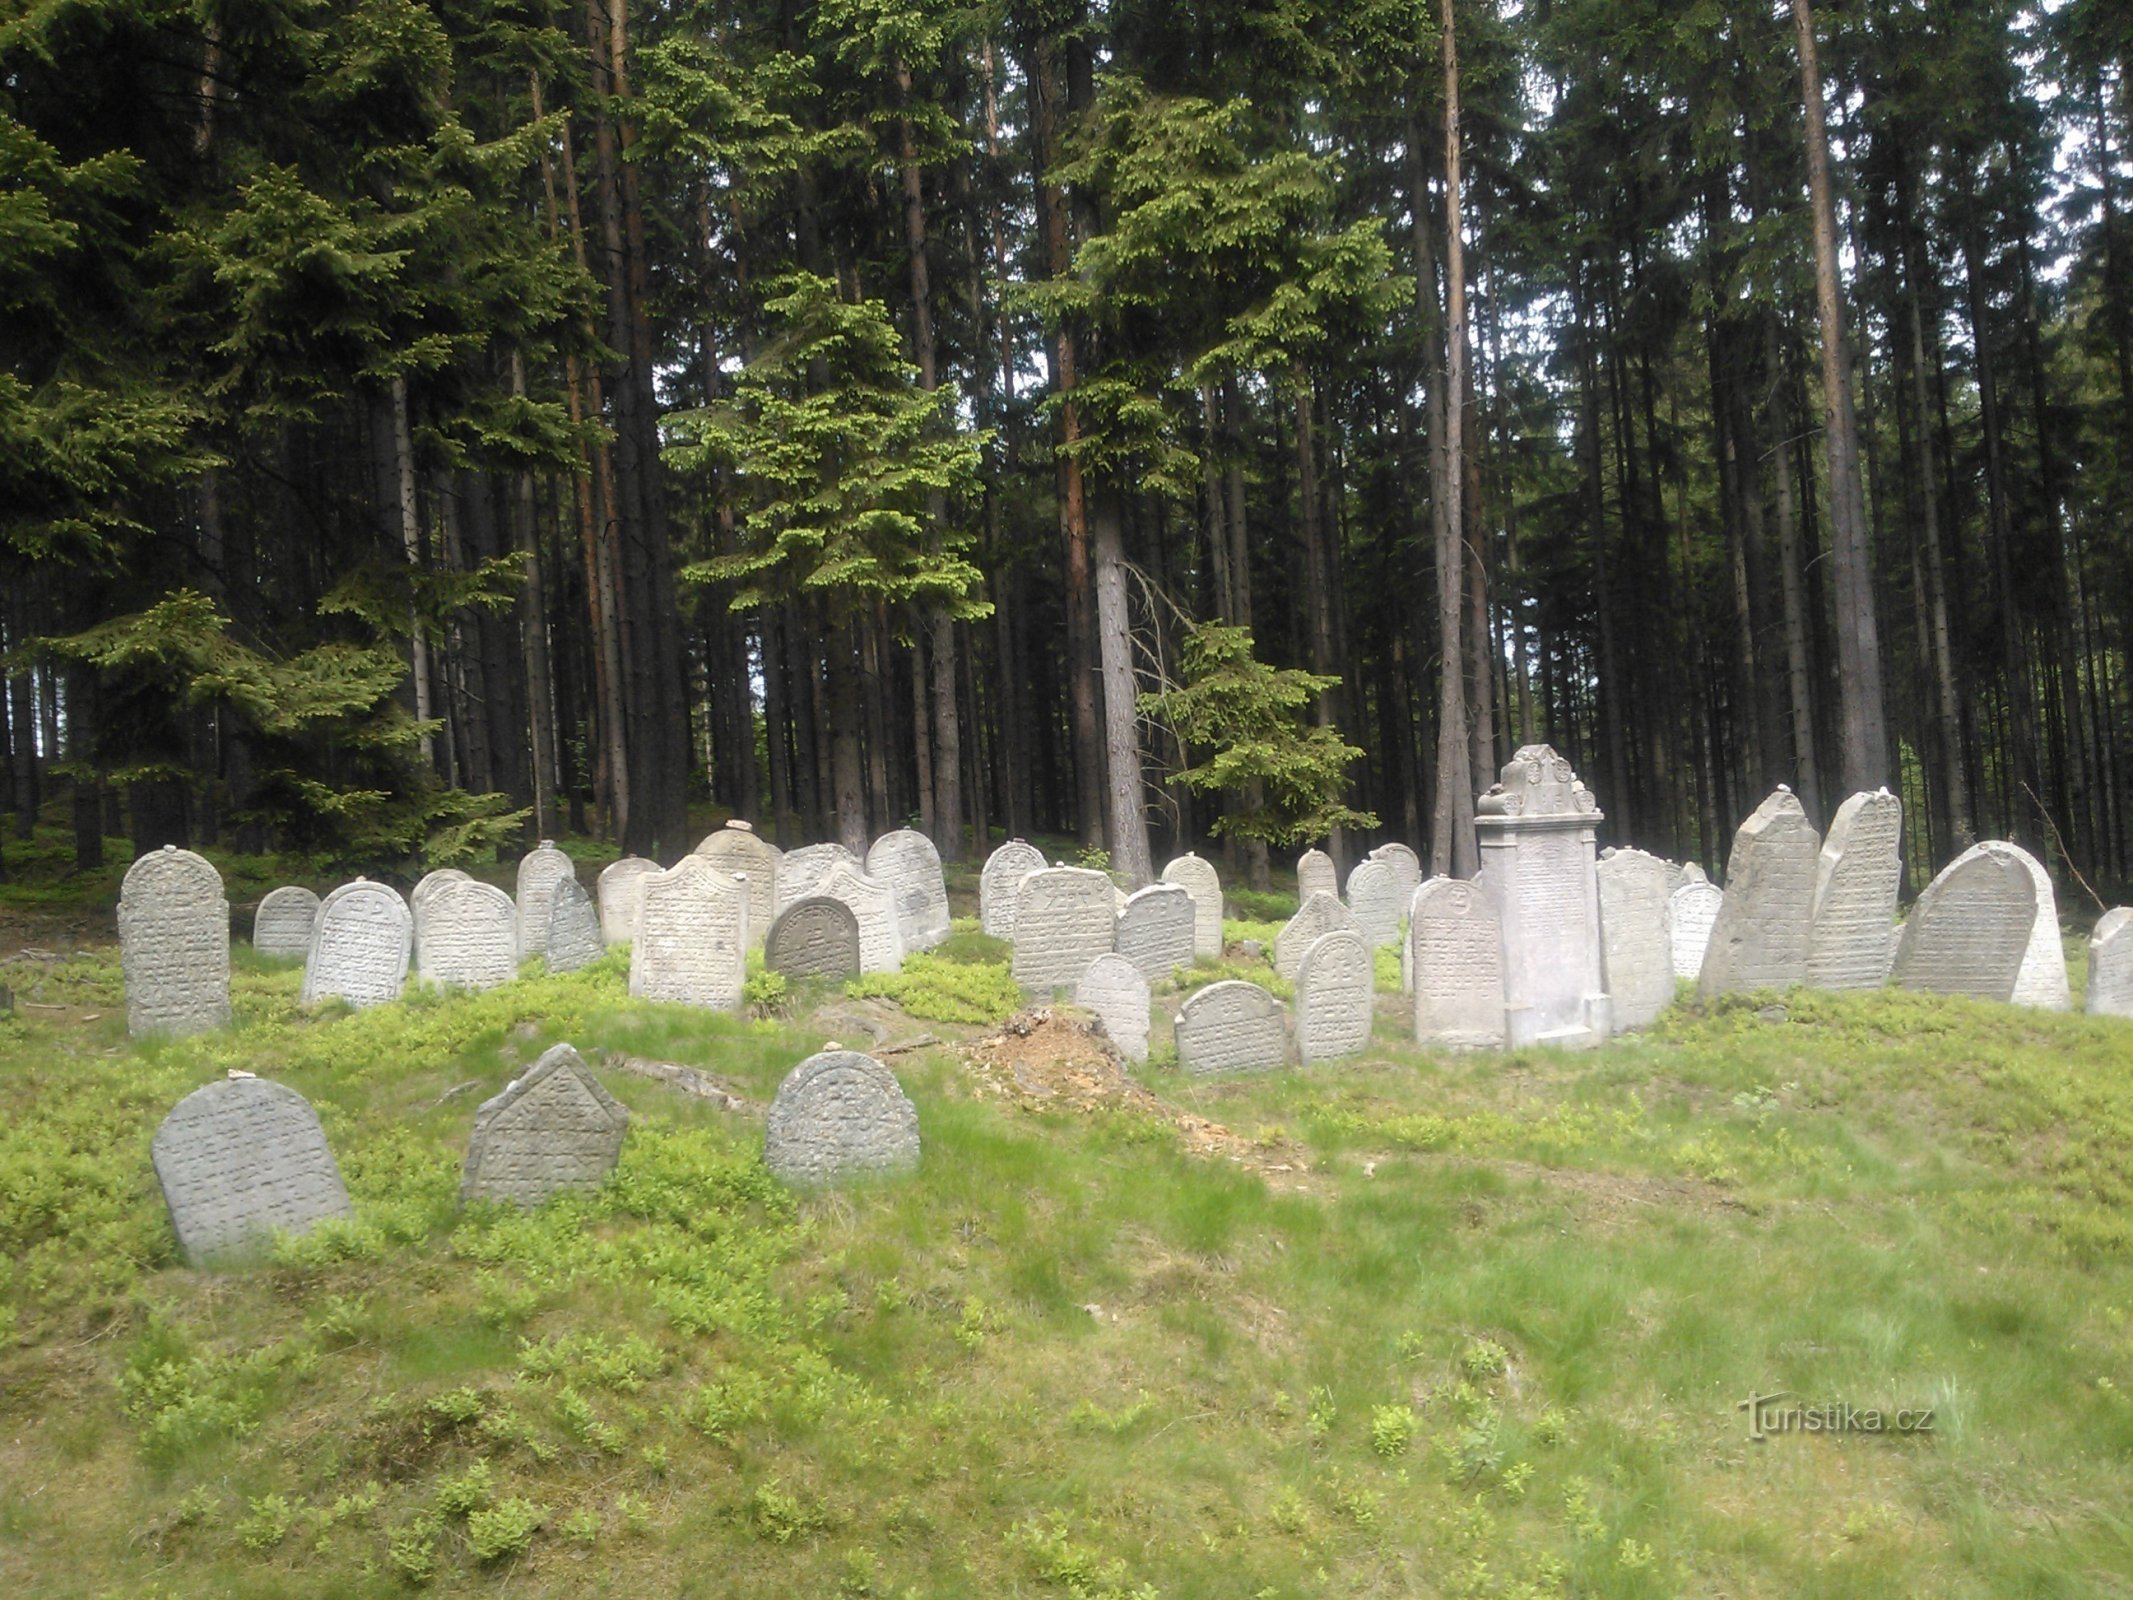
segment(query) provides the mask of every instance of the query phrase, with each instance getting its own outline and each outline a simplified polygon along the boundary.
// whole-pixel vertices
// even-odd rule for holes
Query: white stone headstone
[[[159,1126],[151,1145],[152,1162],[185,1258],[197,1267],[263,1250],[276,1233],[302,1234],[320,1221],[353,1215],[345,1187],[315,1111],[300,1093],[245,1073],[205,1085],[180,1101]]]
[[[499,888],[464,877],[431,885],[414,913],[417,974],[424,984],[479,991],[511,981],[517,974],[517,916],[512,898]]]
[[[645,879],[663,870],[657,862],[638,856],[622,857],[602,870],[597,881],[597,897],[603,938],[609,946],[629,942],[634,938]]]
[[[1414,892],[1424,880],[1422,865],[1416,852],[1405,843],[1391,842],[1370,850],[1367,859],[1385,864],[1393,871],[1398,892],[1397,903],[1403,914],[1410,903]]]
[[[736,818],[702,840],[693,851],[730,877],[745,877],[749,892],[751,929],[755,938],[762,939],[778,909],[777,894],[781,852],[755,832],[751,823]]]
[[[1176,969],[1192,967],[1195,959],[1195,908],[1191,895],[1182,886],[1158,882],[1133,892],[1118,915],[1115,933],[1115,951],[1132,962],[1151,984],[1169,979]]]
[[[1012,968],[1014,979],[1026,992],[1041,996],[1060,988],[1072,989],[1092,962],[1113,950],[1115,921],[1113,884],[1105,873],[1085,868],[1053,867],[1024,876],[1018,888],[1017,929]]]
[[[765,942],[765,960],[767,968],[790,977],[854,978],[862,972],[860,927],[856,914],[844,901],[819,893],[804,898],[779,913]]]
[[[490,1200],[534,1207],[560,1192],[597,1190],[617,1164],[629,1119],[627,1110],[606,1091],[571,1044],[560,1043],[547,1050],[528,1071],[478,1108],[463,1168],[461,1203]]]
[[[1500,923],[1507,1041],[1513,1048],[1536,1043],[1580,1048],[1598,1043],[1612,1032],[1611,1002],[1604,985],[1595,868],[1595,829],[1603,814],[1569,763],[1547,745],[1528,745],[1518,750],[1495,785],[1477,800],[1475,824],[1487,889]]]
[[[865,863],[867,875],[890,885],[895,894],[901,934],[906,951],[929,949],[947,937],[951,929],[950,909],[939,855],[930,839],[915,830],[903,829],[884,835],[870,846]]]
[[[980,873],[980,916],[982,932],[1012,942],[1015,936],[1016,899],[1021,879],[1029,873],[1044,869],[1047,863],[1041,851],[1018,838],[1008,841],[992,852]]]
[[[859,928],[861,971],[867,973],[900,971],[905,954],[893,888],[862,873],[857,867],[847,860],[835,862],[815,883],[812,894],[841,901],[853,912]]]
[[[1821,841],[1790,788],[1779,786],[1737,830],[1728,859],[1725,896],[1713,927],[1699,976],[1699,996],[1706,998],[1764,988],[1783,989],[1805,981]]]
[[[1903,809],[1901,801],[1885,789],[1849,796],[1834,815],[1818,856],[1805,982],[1812,987],[1840,990],[1877,989],[1887,981],[1895,946],[1895,912],[1900,876]]]
[[[1464,1049],[1501,1048],[1506,1037],[1501,931],[1494,906],[1473,882],[1436,877],[1421,884],[1410,903],[1408,946],[1412,981],[1414,1030],[1418,1043]]]
[[[1374,1010],[1374,962],[1371,949],[1358,933],[1337,929],[1313,942],[1301,960],[1296,981],[1295,1022],[1298,1056],[1305,1065],[1359,1054],[1368,1046]]]
[[[2133,908],[2117,907],[2105,913],[2093,930],[2089,948],[2089,973],[2084,1007],[2089,1014],[2133,1018]]]
[[[917,1111],[890,1070],[880,1062],[859,1052],[829,1051],[808,1058],[782,1081],[767,1117],[764,1160],[771,1172],[789,1185],[814,1186],[915,1168],[921,1156]]]
[[[1304,952],[1319,938],[1333,931],[1361,932],[1353,915],[1333,894],[1320,891],[1311,895],[1277,934],[1272,955],[1273,966],[1282,977],[1293,980],[1300,966]]]
[[[1339,899],[1339,880],[1336,866],[1327,853],[1314,847],[1306,850],[1298,859],[1296,870],[1299,904],[1306,903],[1313,894],[1325,893]]]
[[[1223,947],[1223,895],[1218,870],[1209,862],[1189,852],[1166,863],[1162,873],[1163,881],[1183,887],[1193,899],[1195,910],[1195,956],[1220,957]]]
[[[552,974],[576,971],[599,959],[607,947],[598,914],[591,898],[574,873],[558,880],[553,890],[548,933],[545,942],[546,970]]]
[[[255,950],[262,954],[285,957],[308,955],[320,901],[314,892],[303,886],[284,886],[269,892],[260,902],[255,915],[252,941]]]
[[[729,1011],[739,1009],[746,976],[749,902],[745,885],[693,853],[666,872],[645,879],[637,936],[633,943],[629,989],[632,997]]]
[[[1186,1071],[1202,1075],[1281,1068],[1287,1061],[1287,1014],[1280,1001],[1258,985],[1238,980],[1224,980],[1193,992],[1185,1001],[1175,1023],[1180,1064]]]
[[[198,854],[167,844],[133,861],[124,877],[117,914],[130,1035],[192,1034],[225,1025],[231,1020],[229,910],[218,869]]]
[[[804,846],[785,853],[780,862],[776,898],[779,911],[816,891],[835,865],[844,864],[857,876],[866,876],[863,862],[840,842]]]
[[[1373,948],[1395,946],[1399,939],[1399,926],[1405,907],[1413,892],[1411,886],[1403,895],[1396,870],[1389,863],[1367,858],[1351,870],[1348,883],[1347,903],[1367,943]]]
[[[2015,1004],[2055,1011],[2069,1011],[2071,1004],[2070,982],[2059,928],[2055,892],[2048,873],[2032,854],[2011,843],[1992,840],[1993,847],[2009,854],[2022,865],[2034,885],[2036,910],[2012,999]]]
[[[410,961],[413,928],[410,910],[398,892],[389,886],[359,878],[332,891],[323,899],[301,991],[303,1004],[337,996],[358,1009],[396,1000],[404,987]]]
[[[1140,1064],[1147,1060],[1151,997],[1149,982],[1126,956],[1113,953],[1100,956],[1086,968],[1075,990],[1075,1003],[1097,1015],[1107,1036],[1126,1059]]]
[[[408,895],[409,906],[419,926],[422,908],[429,895],[437,888],[448,883],[472,881],[470,874],[461,869],[448,867],[431,871],[418,880]]]
[[[1692,981],[1698,978],[1710,936],[1724,898],[1722,891],[1707,881],[1689,879],[1670,897],[1671,951],[1674,976]]]
[[[1641,850],[1622,848],[1598,862],[1596,869],[1603,951],[1603,972],[1617,1030],[1648,1027],[1673,1000],[1675,985],[1668,886],[1671,876],[1666,862]]]
[[[2027,870],[2008,851],[1981,844],[1970,848],[1938,873],[1913,905],[1899,935],[1893,975],[1898,985],[1906,989],[2007,1001],[2013,997],[2036,918],[2035,886]]]
[[[517,871],[515,896],[518,920],[518,955],[521,960],[544,952],[554,885],[561,877],[574,874],[574,866],[569,856],[548,840],[541,840],[535,850],[521,858]]]

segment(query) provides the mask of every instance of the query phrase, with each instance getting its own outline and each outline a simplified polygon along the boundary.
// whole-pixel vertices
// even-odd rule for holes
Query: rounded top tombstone
[[[920,1161],[920,1143],[917,1111],[888,1067],[859,1051],[824,1051],[800,1063],[781,1083],[767,1117],[763,1160],[773,1173],[788,1184],[808,1186],[909,1169]]]

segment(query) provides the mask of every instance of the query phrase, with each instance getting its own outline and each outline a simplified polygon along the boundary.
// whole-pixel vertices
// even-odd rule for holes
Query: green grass
[[[796,1198],[760,1166],[761,1125],[612,1069],[602,1078],[633,1113],[621,1168],[603,1191],[525,1214],[455,1205],[471,1111],[552,1041],[697,1065],[761,1102],[850,1002],[802,985],[783,1019],[754,1022],[629,1001],[619,954],[574,975],[351,1013],[301,1011],[292,968],[239,956],[232,1030],[191,1040],[129,1045],[114,953],[102,945],[61,960],[14,957],[0,979],[43,1006],[0,1019],[0,1571],[22,1595],[494,1595],[1557,1596],[2111,1595],[2133,1589],[2133,1026],[1905,995],[1764,997],[1676,1009],[1649,1033],[1588,1054],[1433,1055],[1404,1044],[1389,994],[1372,1051],[1342,1066],[1211,1083],[1153,1071],[1149,1086],[1250,1141],[1251,1161],[1195,1155],[1167,1117],[993,1099],[946,1048],[893,1058],[921,1116],[926,1158],[913,1178]],[[157,1119],[185,1092],[235,1067],[289,1082],[317,1104],[358,1210],[243,1273],[183,1269],[146,1157]],[[1749,1436],[1736,1401],[1776,1390],[1859,1405],[1935,1407],[1931,1437]],[[967,928],[917,967],[911,994],[989,983],[999,956]]]

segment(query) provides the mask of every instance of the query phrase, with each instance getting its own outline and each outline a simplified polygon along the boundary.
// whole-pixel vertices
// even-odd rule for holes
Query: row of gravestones
[[[200,1267],[256,1254],[278,1234],[300,1234],[320,1222],[353,1214],[341,1175],[314,1108],[294,1089],[237,1071],[189,1094],[166,1116],[153,1138],[150,1156],[185,1259]],[[618,1163],[629,1118],[571,1045],[559,1044],[477,1110],[463,1166],[461,1200],[537,1206],[558,1193],[596,1189]],[[801,1063],[783,1080],[768,1114],[763,1156],[772,1173],[798,1187],[915,1167],[920,1152],[917,1112],[891,1071],[872,1057],[831,1047]]]

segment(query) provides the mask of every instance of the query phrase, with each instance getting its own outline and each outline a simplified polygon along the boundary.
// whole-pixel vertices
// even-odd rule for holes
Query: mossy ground
[[[2133,1587],[2133,1025],[1890,994],[1680,1007],[1650,1033],[1586,1055],[1445,1056],[1412,1049],[1388,993],[1371,1053],[1343,1066],[1208,1083],[1157,1065],[1145,1085],[1283,1160],[1206,1158],[1164,1116],[987,1094],[948,1046],[892,1058],[920,1112],[926,1160],[912,1179],[795,1198],[760,1168],[761,1123],[614,1069],[603,1077],[634,1114],[621,1171],[601,1194],[526,1215],[456,1210],[457,1171],[474,1105],[552,1042],[697,1066],[761,1105],[793,1063],[879,1001],[798,985],[782,1019],[752,1022],[630,1002],[621,959],[473,997],[420,997],[360,1014],[298,1009],[295,970],[239,955],[232,1031],[144,1047],[125,1040],[115,950],[91,940],[70,956],[15,955],[0,975],[29,1006],[0,1024],[0,1579],[23,1596],[553,1595],[1574,1596],[2103,1595]],[[184,1092],[236,1066],[290,1083],[318,1105],[359,1213],[242,1273],[182,1268],[146,1155],[156,1121]],[[1749,1436],[1738,1400],[1781,1389],[1810,1400],[1935,1408],[1930,1436]],[[998,955],[967,935],[943,963],[986,971]],[[910,1021],[908,1036],[969,1037],[980,1025]]]

